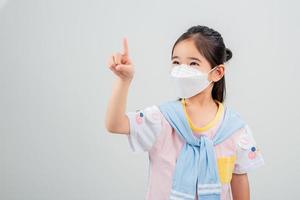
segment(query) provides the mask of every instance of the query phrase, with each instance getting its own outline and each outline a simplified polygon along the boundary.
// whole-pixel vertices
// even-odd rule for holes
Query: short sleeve
[[[260,168],[263,164],[264,166],[264,160],[262,155],[261,150],[256,143],[251,130],[249,126],[247,124],[242,130],[237,140],[237,145],[236,160],[233,173],[240,174],[246,173],[253,169]]]
[[[154,105],[145,108],[141,110],[137,110],[136,112],[127,112],[126,115],[128,117],[130,126],[130,131],[128,135],[128,140],[132,151],[135,152],[145,152],[150,151],[156,140],[156,139],[162,130],[162,122],[163,117],[159,109],[156,105]]]

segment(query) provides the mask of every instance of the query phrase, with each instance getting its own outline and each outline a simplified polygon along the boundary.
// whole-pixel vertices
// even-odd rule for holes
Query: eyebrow
[[[188,59],[195,60],[199,61],[201,64],[201,60],[195,57],[187,57]],[[172,60],[180,57],[177,56],[174,56],[173,55]]]

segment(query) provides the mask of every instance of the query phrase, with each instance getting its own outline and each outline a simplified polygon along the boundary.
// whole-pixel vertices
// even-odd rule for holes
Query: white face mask
[[[192,66],[191,66],[184,64],[180,64],[182,65],[177,65],[172,68],[171,73],[171,77],[174,82],[177,92],[179,97],[184,98],[188,98],[194,96],[199,93],[206,89],[213,81],[209,81],[208,78],[208,74],[216,68],[217,66],[212,69],[207,73],[204,73]]]

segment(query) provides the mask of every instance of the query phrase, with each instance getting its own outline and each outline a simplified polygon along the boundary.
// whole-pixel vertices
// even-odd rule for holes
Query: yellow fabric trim
[[[192,121],[188,115],[187,111],[186,110],[186,103],[184,97],[181,101],[181,102],[183,106],[185,115],[191,128],[194,132],[202,132],[207,130],[214,126],[219,120],[224,110],[224,107],[222,103],[218,101],[215,102],[217,102],[219,106],[218,105],[218,110],[214,119],[204,126],[202,127],[198,127],[194,125]]]
[[[236,156],[230,156],[228,157],[222,157],[217,159],[218,171],[220,180],[222,184],[225,184],[230,183],[230,182],[232,178],[232,174],[234,169],[235,159],[236,161]]]

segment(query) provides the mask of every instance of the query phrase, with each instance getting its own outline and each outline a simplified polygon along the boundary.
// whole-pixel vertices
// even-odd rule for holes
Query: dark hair
[[[211,66],[211,69],[217,65],[223,64],[232,58],[232,53],[230,49],[226,48],[222,37],[220,33],[206,26],[197,25],[190,28],[178,38],[174,45],[173,45],[171,58],[172,57],[175,46],[180,42],[187,39],[192,39],[194,42],[199,52],[207,59]],[[226,93],[225,79],[224,75],[220,80],[214,83],[212,91],[212,95],[213,99],[222,102],[224,101]]]

